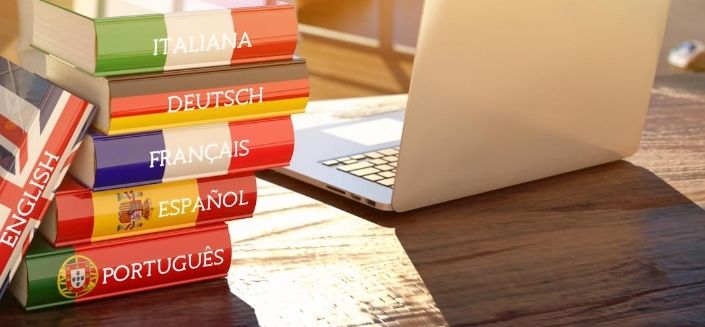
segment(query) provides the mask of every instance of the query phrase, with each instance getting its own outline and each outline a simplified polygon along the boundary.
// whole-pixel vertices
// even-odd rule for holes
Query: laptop
[[[315,112],[350,110],[350,119],[333,119],[322,125],[318,114],[295,117],[296,146],[291,165],[279,172],[380,210],[403,212],[622,159],[631,155],[639,148],[671,0],[434,0],[425,2],[409,94],[388,98],[339,100],[311,104]]]

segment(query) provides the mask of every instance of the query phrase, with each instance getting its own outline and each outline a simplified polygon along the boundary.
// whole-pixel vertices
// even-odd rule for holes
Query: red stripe
[[[55,200],[57,214],[56,218],[57,222],[55,246],[59,247],[71,244],[82,243],[89,243],[91,239],[94,225],[94,210],[91,190],[78,183],[71,177],[67,177],[61,185],[56,195]]]
[[[6,138],[12,143],[19,148],[24,144],[26,143],[27,136],[27,132],[21,127],[17,125],[6,117],[0,114],[0,135]]]
[[[229,192],[235,192],[238,196],[238,203],[248,203],[245,205],[236,205],[229,208],[224,206],[219,209],[212,209],[208,211],[199,211],[196,223],[199,225],[208,224],[218,221],[224,221],[242,218],[251,217],[255,209],[257,194],[255,177],[250,173],[244,176],[220,177],[203,178],[198,180],[198,185],[199,197],[203,203],[208,203],[208,196],[218,198],[218,194],[225,194]],[[239,193],[241,189],[244,194],[241,199]],[[228,197],[228,201],[233,201],[232,195]]]
[[[288,166],[294,151],[294,136],[293,125],[290,117],[284,117],[275,119],[245,122],[247,123],[230,123],[231,141],[238,142],[244,139],[249,140],[248,148],[250,153],[246,156],[241,156],[232,158],[229,168],[229,173],[238,173],[248,171],[256,171],[271,168]]]
[[[275,10],[252,10],[246,11],[233,9],[232,13],[234,28],[240,38],[242,33],[247,31],[248,35],[253,46],[249,47],[235,48],[231,59],[231,63],[236,64],[250,62],[260,60],[274,60],[290,58],[294,55],[297,43],[298,31],[297,18],[294,6],[285,6],[287,7]],[[261,22],[268,22],[264,24]]]
[[[302,97],[307,97],[309,94],[309,82],[307,78],[301,80],[297,80],[252,84],[196,90],[189,90],[177,92],[164,93],[127,97],[116,98],[111,100],[111,117],[115,118],[153,114],[167,113],[169,106],[169,96],[177,96],[182,98],[187,95],[191,95],[200,94],[201,98],[198,104],[204,108],[207,104],[210,107],[215,107],[214,99],[210,99],[210,105],[206,94],[209,92],[214,92],[252,88],[256,90],[260,87],[264,87],[264,93],[263,102]],[[219,106],[223,106],[223,104],[230,101],[221,95],[218,104]],[[242,94],[239,100],[243,102],[249,100],[249,95]]]
[[[100,246],[89,245],[75,246],[75,254],[85,256],[91,259],[100,271],[99,281],[91,292],[75,300],[76,303],[97,299],[203,280],[226,276],[231,264],[231,244],[227,225],[223,223],[203,227],[141,236],[102,242]],[[125,279],[126,268],[134,268],[133,264],[141,264],[139,275],[132,275],[131,270]],[[107,275],[105,268],[113,268],[114,274]],[[160,259],[162,273],[157,266],[156,259]],[[188,255],[192,256],[192,261],[188,262]],[[188,264],[198,265],[192,269]]]
[[[20,166],[18,171],[23,171],[28,160],[27,140],[26,138],[22,145],[19,149],[19,156]]]
[[[54,110],[55,114],[60,111],[60,116],[55,127],[52,132],[40,154],[47,152],[61,157],[67,149],[70,139],[78,128],[78,126],[85,114],[85,109],[87,106],[87,102],[71,95],[67,103],[62,110]],[[0,244],[0,267],[4,267],[7,265],[14,248],[4,244]],[[30,213],[30,218],[41,220],[40,214],[45,211],[48,201],[44,200],[37,204]],[[41,190],[29,183],[32,177],[30,173],[30,177],[22,189],[30,194],[34,194]],[[8,202],[3,203],[15,203],[10,207],[11,211],[9,217],[17,210],[16,205],[21,201],[21,195],[15,197]],[[15,224],[16,220],[8,218],[0,230],[0,237],[7,231],[8,226]],[[38,160],[33,167],[32,172],[36,170],[43,161],[41,154]],[[28,226],[26,223],[20,227],[20,235],[24,234]],[[57,167],[52,173],[52,175],[60,172],[62,167]],[[10,236],[15,237],[13,232]]]

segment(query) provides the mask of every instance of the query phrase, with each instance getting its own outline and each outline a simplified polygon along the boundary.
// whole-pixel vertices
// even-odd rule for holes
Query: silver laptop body
[[[319,102],[310,105],[312,113],[295,118],[296,148],[292,164],[280,172],[381,210],[406,211],[613,161],[632,155],[639,146],[671,0],[432,0],[425,3],[409,95],[366,99],[362,98]],[[340,112],[361,110],[385,113],[347,119]]]

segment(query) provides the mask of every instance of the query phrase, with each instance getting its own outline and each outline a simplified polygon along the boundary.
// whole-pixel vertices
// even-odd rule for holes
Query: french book
[[[0,56],[0,296],[2,296],[19,264],[21,258],[52,199],[55,191],[67,171],[82,140],[94,112],[92,104],[23,69]]]
[[[9,288],[26,311],[56,306],[83,302],[200,281],[225,277],[229,269],[231,261],[231,246],[227,223],[103,242],[90,245],[55,248],[40,237],[32,243],[20,265],[17,274]]]
[[[292,158],[294,147],[294,134],[291,116],[262,120],[204,125],[153,132],[120,136],[107,136],[93,132],[88,133],[70,171],[76,179],[94,191],[98,191],[201,178],[243,173],[287,166]]]
[[[64,88],[86,98],[97,106],[98,112],[92,127],[106,135],[120,135],[147,132],[199,124],[238,121],[290,115],[304,112],[309,96],[309,82],[305,59],[295,58],[271,62],[201,68],[185,70],[112,77],[95,77],[75,68],[49,54],[46,60],[47,77]]]
[[[251,217],[255,209],[257,198],[256,180],[253,173],[244,175],[215,177],[134,187],[105,191],[93,192],[70,177],[66,178],[56,192],[56,196],[43,219],[39,232],[55,247],[93,243],[113,239],[224,222],[231,220]]]
[[[269,0],[184,0],[180,1],[164,0],[139,1],[135,0],[103,0],[87,1],[33,0],[34,9],[33,46],[75,65],[87,72],[99,76],[110,76],[165,71],[283,59],[292,58],[296,47],[298,30],[296,13],[293,5],[285,2]]]

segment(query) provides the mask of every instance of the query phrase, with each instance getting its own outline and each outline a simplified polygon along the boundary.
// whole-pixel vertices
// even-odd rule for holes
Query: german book
[[[287,166],[293,154],[294,146],[294,135],[291,117],[282,117],[273,119],[204,125],[187,128],[170,129],[158,132],[109,137],[96,133],[89,133],[77,155],[70,173],[83,184],[96,191],[217,176],[221,176]]]
[[[90,245],[54,248],[42,238],[38,238],[29,248],[10,287],[12,292],[26,310],[31,310],[67,304],[78,303],[181,284],[225,277],[229,269],[231,260],[231,246],[227,223],[222,223],[201,227],[160,233],[103,242]]]
[[[161,0],[142,1],[124,0],[68,1],[56,0],[34,0],[33,46],[43,51],[54,55],[96,76],[110,76],[176,70],[292,58],[296,47],[298,30],[296,13],[293,5],[285,2],[269,0],[185,0],[181,1]]]
[[[252,173],[246,175],[215,177],[119,189],[106,191],[93,192],[70,177],[63,182],[57,191],[55,199],[44,218],[39,231],[52,245],[57,247],[92,243],[111,239],[128,237],[170,230],[200,226],[242,218],[252,217],[257,200],[256,179]]]
[[[98,113],[92,127],[106,135],[118,135],[147,132],[199,124],[239,121],[289,115],[304,112],[309,96],[309,83],[305,60],[298,58],[262,63],[212,67],[185,70],[114,77],[95,77],[75,68],[49,54],[46,65],[47,77],[57,84],[89,100],[97,106]]]
[[[93,105],[82,99],[75,96],[44,79],[27,71],[0,57],[0,296],[2,295],[19,264],[20,260],[52,198],[56,189],[65,175],[81,142],[94,112]]]

